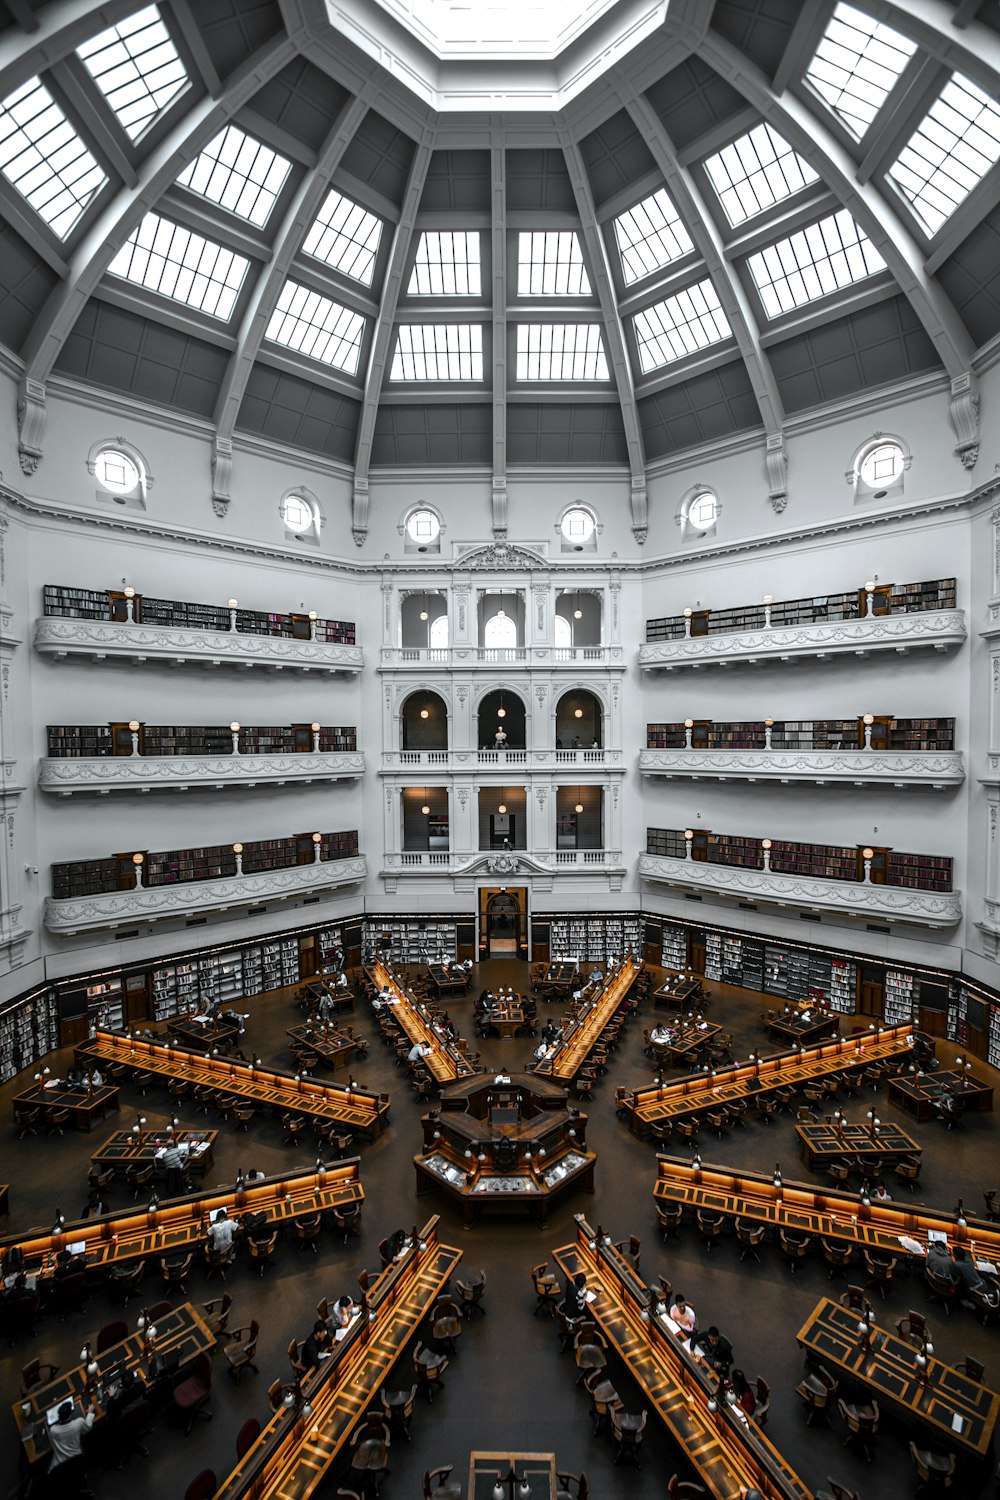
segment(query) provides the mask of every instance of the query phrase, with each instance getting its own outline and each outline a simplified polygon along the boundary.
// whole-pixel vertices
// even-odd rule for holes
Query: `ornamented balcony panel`
[[[466,852],[446,851],[419,851],[387,852],[383,859],[382,878],[393,883],[407,877],[447,876],[460,881],[486,877],[532,877],[539,888],[550,888],[553,878],[570,876],[595,877],[604,882],[603,889],[620,890],[626,872],[621,850],[567,849],[545,851],[515,849]]]
[[[563,647],[540,645],[528,647],[476,647],[469,644],[438,648],[382,647],[379,671],[426,671],[429,667],[443,670],[494,669],[498,667],[579,670],[584,669],[607,668],[623,671],[627,665],[623,646]]]
[[[38,784],[41,789],[62,797],[83,793],[103,795],[118,791],[146,793],[159,790],[221,789],[231,787],[276,786],[359,779],[365,772],[365,758],[361,752],[323,752],[276,755],[255,755],[143,757],[42,758],[39,763]]]
[[[865,657],[874,652],[892,651],[902,656],[915,649],[948,650],[962,645],[966,638],[965,614],[963,610],[954,609],[903,614],[874,615],[856,619],[816,621],[795,625],[765,627],[667,640],[641,646],[638,660],[640,668],[654,672],[737,664],[812,659],[822,660],[838,656]]]
[[[363,653],[361,647],[324,642],[231,632],[200,630],[73,618],[42,617],[35,622],[34,645],[39,652],[58,659],[83,658],[93,661],[124,661],[137,664],[157,663],[177,667],[199,665],[209,669],[227,667],[243,670],[258,667],[274,671],[358,674],[363,669]]]
[[[868,751],[861,749],[823,750],[781,750],[657,749],[640,751],[639,767],[641,774],[682,779],[761,781],[773,783],[807,782],[819,785],[915,787],[941,788],[962,783],[966,775],[961,751]]]
[[[643,854],[638,858],[639,877],[663,883],[680,890],[704,891],[742,901],[760,902],[817,911],[829,911],[864,919],[905,923],[934,928],[954,927],[962,918],[961,894],[954,891],[934,891],[788,874]]]
[[[382,774],[405,774],[415,769],[469,773],[505,773],[511,770],[528,770],[556,772],[567,766],[580,770],[624,773],[626,768],[621,751],[613,750],[575,749],[543,750],[510,749],[385,751],[383,755]]]

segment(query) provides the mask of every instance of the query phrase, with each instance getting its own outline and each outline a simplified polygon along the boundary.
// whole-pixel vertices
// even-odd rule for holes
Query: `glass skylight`
[[[302,247],[303,252],[320,260],[333,269],[367,286],[371,286],[382,229],[381,220],[332,189],[308,232]]]
[[[665,190],[661,189],[615,219],[614,224],[625,284],[630,285],[691,251],[693,246],[687,231],[672,201]]]
[[[246,257],[153,213],[148,213],[108,266],[108,272],[219,319],[228,320],[231,316],[250,263]]]
[[[180,185],[259,227],[266,223],[290,169],[289,161],[232,124],[211,141],[177,179]]]
[[[1000,107],[968,78],[958,73],[954,74],[889,171],[888,176],[898,186],[929,233],[936,232],[1000,157]]]
[[[707,159],[704,165],[730,224],[735,226],[782,201],[803,187],[817,180],[817,174],[768,123],[761,123]]]
[[[480,324],[449,324],[402,325],[399,329],[390,374],[390,380],[407,381],[482,381],[483,375],[482,329]]]
[[[747,263],[767,316],[772,318],[784,312],[816,300],[883,270],[886,263],[846,209],[840,211],[749,257]]]
[[[443,231],[426,231],[420,235],[410,280],[407,290],[410,296],[479,296],[481,292],[480,236],[478,231]]]
[[[914,43],[888,26],[847,4],[838,3],[805,76],[854,137],[860,140],[868,129],[916,48]]]
[[[365,323],[363,316],[290,279],[283,286],[265,335],[267,339],[352,375],[357,372]]]
[[[595,323],[525,324],[517,324],[516,343],[516,380],[521,381],[608,381],[609,372],[599,325]]]
[[[34,78],[0,102],[0,171],[60,239],[64,240],[90,201],[108,179],[45,86]]]
[[[641,370],[644,374],[730,337],[731,329],[711,280],[706,279],[638,313],[633,320]]]
[[[189,85],[188,75],[156,7],[152,5],[139,10],[121,22],[102,31],[78,48],[78,54],[132,142],[138,141],[147,129]]]
[[[591,288],[584,264],[578,235],[573,231],[520,231],[518,238],[518,268],[517,291],[519,296],[547,296],[560,297],[591,296]]]

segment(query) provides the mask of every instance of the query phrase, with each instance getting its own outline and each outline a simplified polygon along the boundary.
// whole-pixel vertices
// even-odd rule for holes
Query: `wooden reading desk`
[[[428,964],[428,974],[438,996],[449,994],[466,994],[470,984],[470,976],[466,971],[448,967],[441,964]]]
[[[287,1029],[286,1034],[292,1043],[297,1047],[311,1051],[324,1065],[334,1070],[350,1063],[357,1051],[359,1039],[348,1033],[320,1023],[312,1024],[306,1023]]]
[[[956,1215],[914,1204],[872,1202],[870,1208],[862,1206],[856,1193],[785,1180],[778,1192],[771,1173],[732,1170],[714,1165],[693,1166],[690,1161],[659,1154],[654,1199],[679,1204],[691,1210],[700,1209],[758,1224],[861,1248],[882,1258],[915,1256],[919,1261],[926,1253],[929,1230],[946,1233],[949,1245],[962,1245],[973,1255],[1000,1264],[1000,1224],[965,1216],[966,1226],[959,1226]],[[915,1250],[901,1243],[901,1238],[909,1241]]]
[[[571,1083],[583,1066],[607,1025],[625,1001],[629,990],[643,967],[633,959],[626,959],[617,970],[608,975],[603,988],[593,1001],[583,1002],[574,1020],[565,1030],[560,1040],[538,1064],[534,1072],[543,1077],[549,1077],[565,1084]]]
[[[766,1020],[766,1028],[770,1036],[789,1044],[801,1043],[805,1047],[837,1032],[841,1017],[837,1012],[827,1012],[814,1006],[807,1011],[798,1010],[787,1013],[777,1012],[772,1019]]]
[[[655,1006],[662,1008],[693,1008],[696,1002],[706,1003],[702,993],[702,986],[699,979],[683,974],[676,974],[651,993]]]
[[[91,1162],[102,1168],[112,1167],[123,1177],[129,1165],[160,1166],[170,1139],[162,1131],[148,1129],[135,1134],[131,1131],[116,1131],[91,1155]],[[187,1168],[203,1177],[214,1165],[214,1151],[219,1132],[215,1130],[188,1130],[182,1128],[174,1130],[173,1139],[181,1149]]]
[[[325,998],[330,1002],[335,1012],[354,1010],[354,994],[350,988],[343,988],[334,983],[318,978],[305,983],[298,993],[313,1009],[317,1009],[321,1000]]]
[[[682,1020],[669,1028],[674,1034],[672,1041],[658,1042],[655,1038],[655,1028],[651,1038],[653,1060],[657,1065],[678,1066],[690,1064],[693,1055],[709,1043],[723,1029],[718,1025],[707,1022],[700,1018]]]
[[[866,1123],[841,1121],[840,1125],[819,1122],[796,1125],[801,1159],[807,1168],[814,1171],[826,1170],[831,1163],[850,1158],[866,1164],[881,1162],[891,1165],[908,1156],[920,1157],[923,1149],[901,1128],[891,1123],[881,1122],[875,1134],[872,1126]]]
[[[390,1113],[388,1096],[294,1077],[230,1059],[207,1057],[172,1046],[99,1029],[94,1040],[76,1048],[76,1059],[87,1065],[98,1061],[106,1066],[119,1065],[130,1073],[147,1072],[166,1081],[187,1081],[191,1087],[204,1087],[279,1111],[307,1117],[324,1126],[336,1125],[374,1137],[380,1134]]]
[[[606,1237],[605,1244],[582,1216],[576,1216],[576,1242],[554,1251],[554,1258],[566,1279],[581,1270],[587,1277],[588,1289],[598,1293],[588,1311],[609,1344],[615,1347],[656,1412],[714,1497],[737,1497],[742,1487],[759,1489],[769,1500],[811,1500],[812,1492],[769,1441],[764,1432],[722,1399],[716,1412],[708,1411],[708,1402],[718,1391],[717,1377],[673,1333],[655,1292],[649,1290]]]
[[[853,1074],[876,1062],[902,1062],[912,1050],[912,1028],[906,1024],[891,1028],[860,1033],[857,1037],[825,1042],[799,1052],[779,1054],[759,1061],[717,1072],[713,1079],[699,1073],[667,1085],[643,1087],[627,1093],[623,1106],[631,1129],[639,1135],[650,1126],[669,1123],[716,1110],[722,1105],[756,1098],[787,1087],[797,1088],[811,1080]]]
[[[13,1100],[13,1110],[15,1122],[21,1113],[38,1108],[46,1115],[58,1110],[68,1109],[74,1129],[88,1132],[96,1120],[102,1120],[107,1114],[118,1110],[120,1106],[119,1090],[117,1086],[105,1084],[95,1089],[89,1089],[85,1086],[66,1086],[59,1080],[50,1079],[46,1082],[34,1084],[28,1089],[16,1095]]]
[[[392,976],[380,960],[365,970],[378,991],[389,990],[392,997],[388,1002],[393,1019],[399,1024],[412,1044],[418,1042],[432,1049],[423,1057],[423,1064],[438,1085],[450,1083],[459,1078],[472,1076],[475,1072],[467,1056],[456,1043],[449,1042],[443,1032],[435,1028],[425,1005],[416,999]]]
[[[933,1436],[935,1445],[942,1445],[965,1457],[982,1458],[990,1452],[994,1431],[1000,1412],[1000,1395],[967,1377],[930,1355],[923,1381],[916,1361],[920,1351],[911,1343],[874,1325],[869,1340],[863,1342],[858,1333],[858,1313],[824,1297],[795,1337],[809,1359],[813,1357],[837,1375],[864,1390],[909,1425]]]
[[[531,1029],[532,1023],[526,1013],[523,1003],[519,1000],[502,999],[489,1003],[480,1018],[480,1026],[493,1029],[503,1038],[512,1038],[519,1029],[526,1028]]]
[[[993,1112],[993,1086],[981,1080],[964,1076],[956,1071],[940,1070],[923,1072],[908,1070],[889,1081],[889,1098],[919,1122],[932,1117],[937,1113],[936,1106],[946,1093],[952,1097],[959,1112],[971,1111]]]
[[[352,1324],[343,1340],[334,1345],[334,1354],[301,1380],[301,1400],[273,1415],[250,1450],[216,1492],[215,1500],[305,1500],[314,1493],[341,1455],[397,1359],[459,1264],[462,1251],[438,1243],[438,1220],[435,1215],[419,1232],[417,1244],[407,1249],[399,1261],[384,1269],[371,1287],[363,1304],[363,1315]],[[303,1402],[311,1404],[311,1415],[304,1415]]]
[[[551,1453],[528,1452],[505,1450],[501,1452],[473,1451],[470,1456],[468,1500],[493,1500],[495,1486],[513,1469],[519,1482],[526,1483],[534,1500],[557,1500],[558,1487],[555,1455]]]
[[[96,1378],[102,1395],[101,1377],[117,1372],[137,1371],[147,1385],[156,1382],[160,1360],[171,1379],[202,1352],[214,1352],[216,1339],[192,1304],[186,1302],[157,1318],[155,1347],[147,1359],[145,1352],[145,1333],[139,1332],[93,1356],[102,1374]],[[78,1403],[77,1416],[88,1388],[85,1366],[80,1364],[59,1375],[52,1381],[14,1404],[11,1409],[20,1435],[25,1459],[31,1465],[51,1455],[45,1413],[57,1408],[65,1399]],[[93,1401],[98,1423],[104,1414],[103,1407],[95,1392]]]
[[[170,1020],[167,1024],[167,1032],[176,1044],[193,1051],[209,1053],[216,1049],[221,1052],[227,1052],[237,1042],[240,1031],[240,1020],[225,1016],[211,1017],[193,1013]]]
[[[199,1191],[169,1200],[151,1212],[147,1206],[66,1224],[59,1234],[6,1236],[0,1242],[3,1255],[14,1245],[23,1252],[26,1273],[46,1278],[53,1274],[58,1253],[75,1246],[83,1246],[76,1253],[85,1257],[86,1268],[107,1270],[148,1257],[182,1254],[206,1239],[208,1223],[220,1207],[235,1221],[246,1215],[263,1213],[269,1227],[281,1227],[323,1211],[363,1202],[364,1194],[360,1179],[358,1157],[331,1164],[322,1172],[312,1169],[255,1181],[238,1193],[234,1187],[205,1192]]]

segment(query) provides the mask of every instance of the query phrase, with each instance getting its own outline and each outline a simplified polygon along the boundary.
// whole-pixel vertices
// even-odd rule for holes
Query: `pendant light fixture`
[[[577,786],[576,793],[577,799],[574,810],[578,815],[584,812],[584,806],[581,800],[581,789]]]
[[[422,788],[423,794],[423,803],[421,807],[421,813],[426,816],[430,814],[431,809],[427,799],[427,787]]]
[[[507,812],[507,806],[505,800],[505,787],[501,791],[501,799],[496,810],[499,815],[505,815]]]
[[[499,609],[498,607],[496,618],[503,619],[507,617],[503,606],[503,595],[501,591],[499,598]]]
[[[426,622],[429,618],[428,601],[427,595],[425,593],[422,597],[422,602],[423,606],[419,614],[419,618],[422,622]]]
[[[497,711],[497,718],[501,719],[505,718],[507,712],[503,704],[502,690],[499,695],[500,699]]]

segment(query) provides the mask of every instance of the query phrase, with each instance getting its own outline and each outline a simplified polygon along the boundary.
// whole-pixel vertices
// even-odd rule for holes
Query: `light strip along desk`
[[[462,1251],[438,1243],[436,1216],[429,1220],[399,1261],[384,1269],[371,1287],[362,1305],[362,1313],[328,1358],[301,1381],[301,1401],[274,1414],[244,1458],[217,1490],[215,1500],[303,1500],[314,1493],[344,1450],[358,1424],[422,1320],[459,1265]],[[313,1408],[308,1416],[302,1408],[305,1401]]]
[[[590,1052],[599,1040],[605,1028],[624,1002],[633,983],[643,969],[641,964],[628,958],[608,978],[596,999],[592,1003],[580,1002],[585,1007],[565,1031],[558,1044],[537,1066],[536,1074],[566,1084],[571,1083],[585,1063]]]
[[[857,1385],[921,1434],[932,1434],[935,1444],[952,1449],[965,1458],[982,1459],[989,1453],[1000,1410],[1000,1396],[931,1355],[927,1357],[926,1381],[922,1380],[916,1360],[921,1351],[907,1341],[874,1325],[868,1342],[858,1338],[858,1313],[824,1297],[795,1337],[809,1358],[820,1361],[839,1377]],[[957,1417],[961,1431],[954,1426]]]
[[[390,1015],[402,1028],[412,1043],[420,1043],[432,1050],[423,1058],[423,1064],[438,1085],[445,1085],[461,1078],[473,1076],[476,1071],[466,1055],[457,1044],[448,1041],[444,1033],[435,1029],[425,1003],[414,998],[380,961],[365,970],[378,991],[391,990]]]
[[[323,1172],[312,1169],[260,1180],[237,1192],[235,1187],[207,1192],[203,1190],[164,1201],[153,1212],[147,1207],[122,1213],[114,1213],[66,1224],[59,1234],[6,1236],[0,1242],[3,1255],[14,1245],[22,1249],[26,1271],[45,1278],[53,1274],[58,1254],[69,1247],[82,1244],[87,1270],[107,1270],[149,1257],[183,1253],[205,1240],[209,1223],[220,1207],[235,1221],[246,1214],[265,1214],[268,1230],[293,1223],[299,1219],[364,1201],[357,1157],[328,1166]]]
[[[737,1172],[715,1165],[693,1166],[690,1161],[658,1154],[654,1199],[760,1224],[860,1247],[881,1257],[916,1255],[900,1243],[900,1236],[913,1240],[925,1254],[930,1230],[946,1233],[949,1246],[962,1245],[977,1257],[1000,1263],[1000,1224],[977,1220],[965,1213],[966,1225],[959,1226],[956,1215],[915,1204],[873,1202],[865,1209],[855,1193],[784,1180],[778,1192],[771,1173]]]
[[[120,1065],[130,1073],[149,1072],[164,1080],[186,1081],[193,1087],[205,1087],[279,1111],[306,1116],[325,1126],[337,1125],[375,1137],[381,1133],[389,1113],[389,1096],[316,1082],[229,1059],[208,1057],[170,1045],[99,1029],[94,1039],[75,1048],[77,1062],[86,1065],[98,1061],[108,1066]]]
[[[767,1500],[812,1500],[812,1492],[758,1428],[738,1409],[719,1399],[717,1412],[708,1411],[709,1398],[718,1398],[718,1378],[681,1343],[657,1310],[658,1294],[648,1289],[606,1236],[603,1243],[582,1215],[576,1215],[576,1243],[554,1251],[554,1258],[566,1278],[583,1271],[590,1289],[598,1294],[587,1310],[608,1342],[613,1345],[711,1494],[721,1500],[732,1500],[743,1488],[759,1490]]]
[[[627,1093],[623,1106],[631,1129],[639,1135],[650,1126],[667,1123],[716,1110],[723,1105],[757,1098],[787,1087],[797,1088],[812,1080],[850,1075],[874,1063],[902,1061],[912,1052],[912,1026],[906,1025],[859,1033],[857,1037],[825,1042],[799,1052],[778,1054],[752,1064],[721,1070],[711,1079],[698,1073],[668,1085],[643,1087]]]

